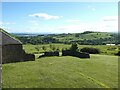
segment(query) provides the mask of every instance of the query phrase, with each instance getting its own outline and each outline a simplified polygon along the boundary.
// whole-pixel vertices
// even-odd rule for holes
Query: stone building
[[[22,43],[18,40],[16,39],[8,33],[1,29],[0,32],[0,57],[2,61],[2,63],[6,63],[17,62],[24,61],[35,60],[35,56],[31,54],[26,54],[24,50],[23,51]]]

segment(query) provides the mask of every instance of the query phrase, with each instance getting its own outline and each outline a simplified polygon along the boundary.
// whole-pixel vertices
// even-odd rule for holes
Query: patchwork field
[[[48,57],[37,59],[38,55],[36,55],[36,60],[34,61],[25,62],[13,63],[6,64],[2,65],[2,76],[3,88],[117,88],[118,86],[118,58],[117,56],[99,55],[91,55],[91,58],[89,59],[82,59],[74,57],[68,56],[61,57],[63,56],[57,57]]]

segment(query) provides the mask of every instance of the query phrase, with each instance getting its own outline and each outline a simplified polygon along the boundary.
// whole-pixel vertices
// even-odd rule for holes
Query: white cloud
[[[42,32],[40,33],[44,32],[59,33],[78,33],[86,31],[91,31],[106,32],[117,32],[118,30],[118,22],[116,17],[118,16],[105,16],[101,18],[99,18],[97,23],[95,22],[82,22],[79,20],[72,20],[74,19],[65,20],[64,23],[66,24],[53,25],[49,25],[45,24],[47,25],[42,24],[42,25],[38,23],[39,22],[34,20],[32,21],[28,21],[30,22],[30,26],[26,26],[28,27],[23,29],[25,29],[25,32],[33,32],[35,33]],[[65,22],[79,22],[76,24],[77,23],[73,23],[71,24],[72,23],[67,23],[67,25]],[[114,19],[116,20],[113,20]],[[29,31],[26,31],[27,30]]]
[[[63,17],[64,16],[59,16],[49,15],[45,13],[38,13],[29,15],[31,17],[35,17],[42,18],[46,20],[55,19],[59,19]]]
[[[104,21],[118,21],[118,17],[116,16],[106,16],[101,19]]]
[[[78,33],[86,31],[91,31],[106,32],[117,32],[118,30],[118,22],[113,20],[111,21],[107,21],[106,23],[106,20],[102,19],[101,21],[101,17],[99,22],[99,19],[97,23],[91,22],[92,23],[86,22],[80,22],[76,24],[77,23],[73,23],[68,25],[69,24],[65,25],[66,24],[62,25],[56,25],[58,26],[54,25],[50,26],[46,26],[38,25],[39,26],[30,25],[32,26],[28,28],[29,32],[44,32],[59,33]],[[36,23],[36,21],[32,21],[32,23]],[[67,20],[71,22],[73,21],[71,20]]]
[[[97,31],[99,31],[96,25],[87,23],[82,23],[78,25],[73,25],[61,26],[56,29],[57,30],[60,32],[69,33],[78,33],[86,31],[94,31],[92,30]]]
[[[114,31],[118,31],[118,16],[106,16],[102,18],[101,21],[101,22],[105,28],[105,30]]]
[[[99,22],[99,19],[97,23],[92,22],[90,23],[85,22],[87,23],[85,23],[81,22],[76,25],[76,24],[64,26],[61,26],[55,29],[59,31],[59,32],[70,33],[77,33],[87,31],[92,31],[107,32],[117,32],[118,30],[118,20],[117,16],[104,16],[106,17],[102,17],[102,20],[101,18]]]
[[[80,22],[81,21],[76,19],[75,21],[75,19],[71,19],[69,20],[65,20],[65,22],[76,23],[76,22]]]

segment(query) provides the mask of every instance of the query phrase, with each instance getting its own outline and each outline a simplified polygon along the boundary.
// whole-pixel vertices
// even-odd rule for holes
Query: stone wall
[[[23,56],[25,52],[24,51],[22,48],[22,45],[21,44],[15,45],[17,44],[13,45],[15,44],[11,44],[9,45],[3,45],[2,48],[2,63],[7,63],[14,62],[23,61]]]
[[[59,56],[59,52],[57,51],[53,51],[55,52],[45,52],[44,55],[47,56]]]
[[[62,56],[72,56],[80,58],[90,58],[90,57],[89,53],[81,52],[74,51],[68,50],[62,50]]]
[[[17,62],[26,61],[33,60],[31,61],[35,60],[35,56],[33,55],[26,54],[24,50],[23,49],[22,44],[17,44],[13,45],[15,44],[11,44],[9,45],[3,45],[2,48],[2,63],[8,63]]]
[[[49,52],[44,52],[44,54],[39,56],[38,58],[41,58],[47,56],[59,56],[59,51],[51,51]]]

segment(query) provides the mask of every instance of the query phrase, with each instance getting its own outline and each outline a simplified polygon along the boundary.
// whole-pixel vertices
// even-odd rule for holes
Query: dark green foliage
[[[97,32],[87,31],[86,32],[80,33],[75,33],[69,34],[71,33],[65,34],[66,33],[60,34],[50,34],[46,35],[30,36],[25,36],[27,37],[23,36],[18,36],[18,37],[23,44],[29,44],[27,43],[36,45],[41,44],[46,44],[57,43],[68,44],[77,43],[81,45],[104,45],[110,43],[119,44],[118,41],[118,34],[114,33],[101,32]]]
[[[60,51],[59,47],[58,46],[56,50],[59,51]]]
[[[46,48],[45,45],[44,47],[43,45],[42,48],[45,52]]]
[[[50,42],[55,43],[58,41],[54,38],[49,36],[48,38],[48,36],[43,38],[42,37],[42,42],[47,43],[52,43]]]
[[[84,34],[95,33],[93,31],[86,31],[80,34]]]
[[[75,43],[73,43],[70,48],[71,51],[77,51],[78,49],[78,45]]]
[[[53,52],[54,50],[55,52],[56,48],[55,46],[50,44],[50,48]]]
[[[84,53],[80,52],[78,52],[78,45],[75,43],[73,43],[70,48],[71,49],[62,50],[62,56],[73,56],[81,58],[90,58],[90,55],[87,53],[82,52]]]
[[[75,36],[75,37],[79,37],[80,35],[80,33],[76,33]]]
[[[86,52],[92,54],[99,54],[100,52],[100,50],[96,48],[89,47],[85,47],[80,50],[82,52]]]
[[[113,50],[117,49],[117,47],[110,47],[106,50]]]
[[[32,45],[45,44],[54,43],[58,43],[59,41],[57,39],[50,36],[43,36],[37,35],[39,36],[34,36],[22,37],[18,37],[20,41],[24,44],[34,44]]]
[[[36,50],[39,51],[39,47],[35,47]]]
[[[119,52],[114,55],[120,56],[120,51],[117,51]]]

